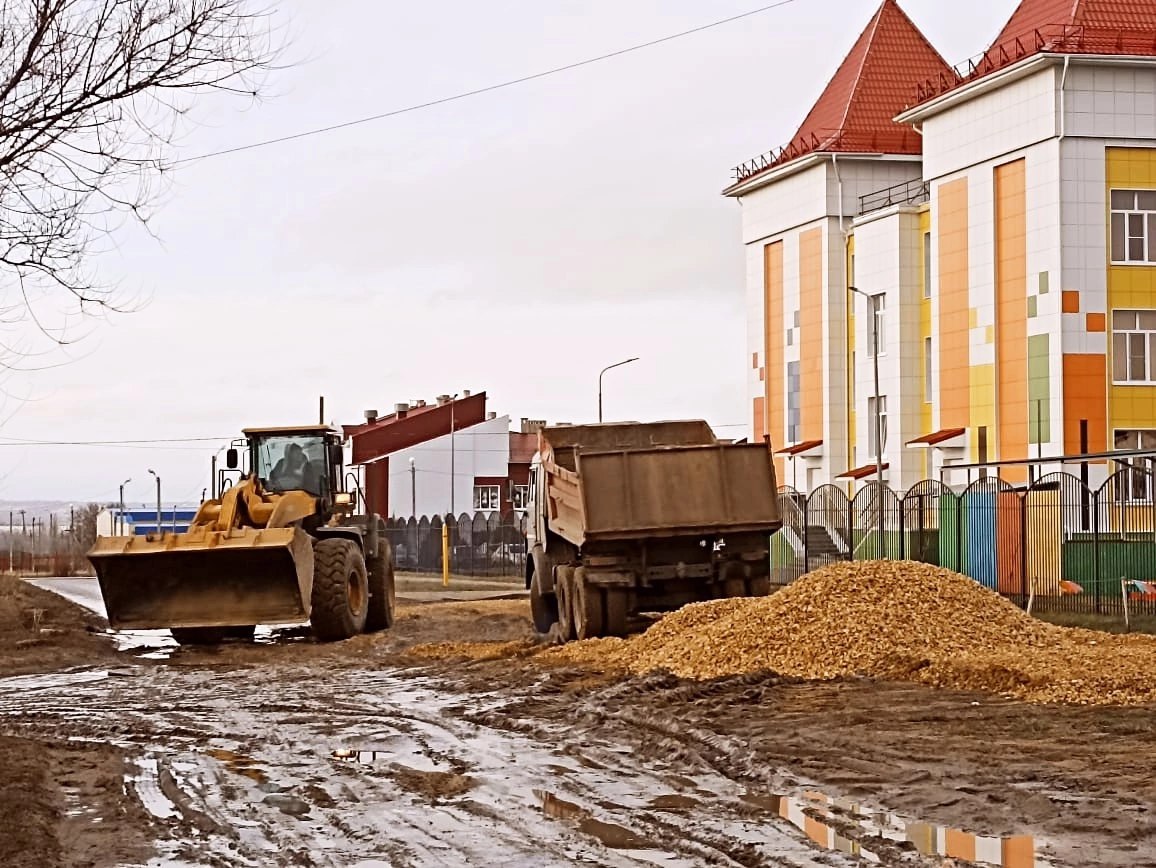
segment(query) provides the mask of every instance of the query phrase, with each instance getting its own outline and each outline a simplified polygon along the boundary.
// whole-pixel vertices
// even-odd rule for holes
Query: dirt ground
[[[661,674],[629,678],[553,664],[534,641],[524,599],[405,603],[393,631],[322,646],[291,630],[254,644],[199,650],[113,650],[92,617],[43,591],[9,586],[0,608],[0,864],[16,866],[215,865],[856,865],[1156,866],[1155,710],[1049,707],[877,682],[795,683],[767,674],[695,684]],[[32,632],[30,608],[55,632]]]

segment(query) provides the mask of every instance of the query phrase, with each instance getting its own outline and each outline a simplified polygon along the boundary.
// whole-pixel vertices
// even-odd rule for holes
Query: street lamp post
[[[149,468],[148,473],[154,476],[156,480],[157,497],[156,518],[156,526],[158,536],[163,534],[162,525],[162,512],[161,489],[161,477],[153,470]]]
[[[878,530],[880,542],[880,554],[882,554],[883,512],[883,459],[882,424],[879,376],[878,314],[873,305],[874,296],[854,286],[848,286],[851,292],[862,296],[867,300],[870,319],[869,330],[869,347],[873,362],[873,383],[875,404],[873,422],[875,437],[875,459],[877,490],[876,495],[878,510]]]
[[[130,478],[123,481],[119,487],[119,502],[118,527],[114,528],[114,535],[123,535],[125,527],[124,514],[125,509],[124,492],[125,487],[132,481]]]
[[[411,480],[411,514],[415,520],[416,518],[416,459],[410,456],[409,461]]]
[[[625,365],[639,360],[638,356],[608,366],[601,371],[599,375],[598,396],[598,419],[599,423],[603,423],[603,390],[602,386],[604,374],[611,369]]]

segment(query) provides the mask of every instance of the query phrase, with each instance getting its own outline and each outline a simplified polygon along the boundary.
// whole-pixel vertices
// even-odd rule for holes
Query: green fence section
[[[1062,544],[1062,577],[1089,588],[1099,575],[1100,587],[1117,587],[1120,580],[1133,580],[1156,581],[1156,540],[1130,540],[1125,538],[1101,536],[1098,541],[1093,538],[1078,539]],[[1097,555],[1099,559],[1099,569],[1097,574],[1096,563]]]

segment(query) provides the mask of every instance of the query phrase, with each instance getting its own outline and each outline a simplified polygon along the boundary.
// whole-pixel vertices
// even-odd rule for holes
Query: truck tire
[[[586,581],[586,568],[580,567],[573,572],[573,606],[575,635],[580,640],[605,636],[604,628],[603,599],[599,588],[593,587]]]
[[[365,627],[369,600],[369,589],[365,560],[359,547],[351,540],[336,538],[318,540],[314,547],[315,564],[312,597],[311,625],[315,636],[322,641],[339,641],[362,633]]]
[[[369,598],[365,628],[365,632],[375,632],[387,629],[393,626],[395,617],[396,595],[392,548],[387,541],[383,541],[381,554],[367,560]]]
[[[771,584],[769,576],[757,576],[748,579],[748,588],[749,596],[756,597],[760,597],[769,595],[771,591]]]
[[[559,614],[558,621],[559,638],[564,642],[574,639],[576,635],[574,600],[575,593],[574,584],[574,568],[566,566],[556,568],[556,594]]]
[[[738,578],[731,578],[724,581],[722,586],[724,598],[735,598],[744,597],[748,595],[747,585],[744,579],[740,577]]]
[[[536,570],[530,579],[529,596],[532,619],[535,630],[541,634],[548,634],[553,626],[558,622],[559,612],[558,600],[556,594],[545,594],[541,590],[538,574]]]
[[[604,588],[601,592],[603,611],[603,635],[622,637],[627,634],[627,630],[629,606],[629,593],[626,589],[614,588]]]

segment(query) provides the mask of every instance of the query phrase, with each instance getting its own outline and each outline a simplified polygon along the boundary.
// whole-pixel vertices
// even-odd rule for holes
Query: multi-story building
[[[885,0],[788,146],[740,166],[726,195],[742,199],[743,240],[747,250],[754,436],[768,436],[780,460],[780,479],[801,489],[875,476],[875,420],[878,401],[886,482],[899,489],[938,475],[953,482],[952,465],[1062,456],[1156,446],[1156,2],[1022,0],[985,54],[962,69],[951,69],[893,0]],[[1027,469],[1007,468],[1004,479],[1026,482]],[[1108,473],[1105,465],[1092,465],[1091,475]]]

